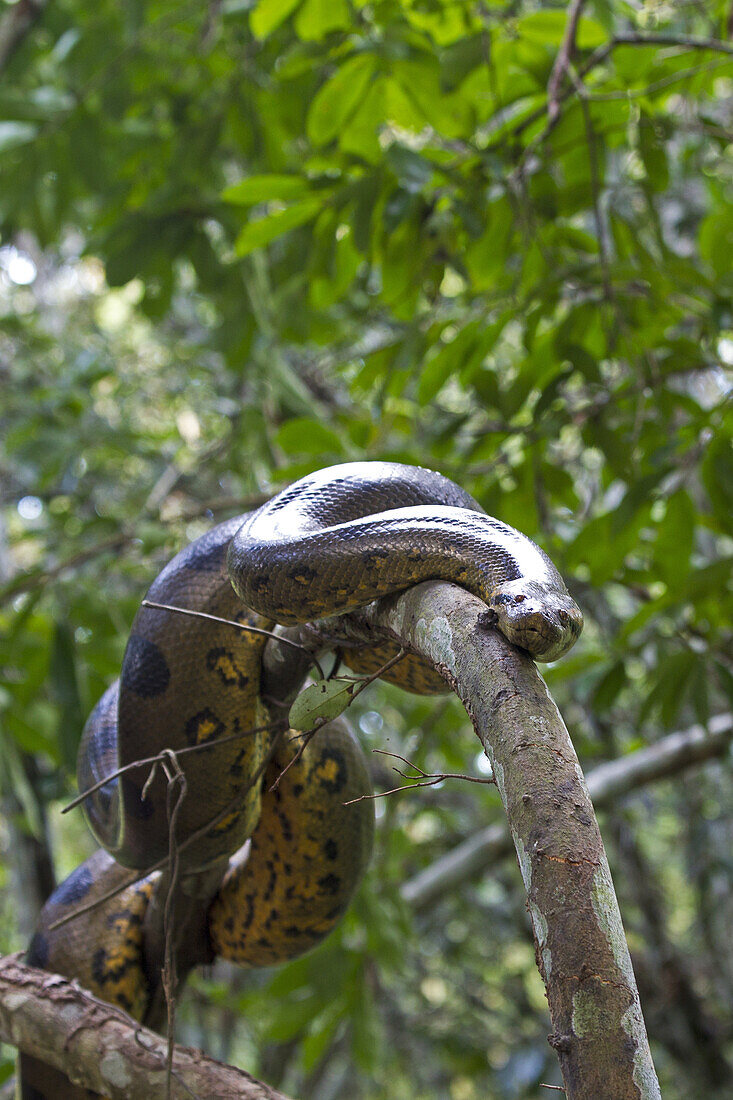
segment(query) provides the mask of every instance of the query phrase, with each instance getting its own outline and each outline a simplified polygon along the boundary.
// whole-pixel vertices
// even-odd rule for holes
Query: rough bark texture
[[[352,629],[383,631],[425,658],[444,675],[463,702],[492,765],[508,821],[528,899],[539,968],[546,986],[553,1032],[549,1039],[559,1058],[567,1095],[572,1100],[650,1100],[661,1096],[650,1053],[636,985],[606,856],[588,791],[568,731],[533,662],[496,631],[480,625],[485,607],[479,600],[450,585],[428,582],[351,617]]]
[[[597,766],[586,777],[588,790],[596,810],[607,807],[630,792],[646,784],[675,774],[690,766],[724,755],[733,737],[733,714],[721,714],[711,718],[706,729],[700,726],[670,734],[654,744],[621,758]],[[507,825],[502,822],[487,827],[462,842],[404,884],[401,890],[403,899],[418,910],[426,908],[447,892],[483,871],[495,861],[513,851],[512,840]]]
[[[0,960],[0,1039],[19,1048],[43,1062],[60,1070],[77,1084],[114,1100],[127,1100],[131,1097],[163,1097],[165,1093],[167,1043],[161,1036],[141,1026],[123,1012],[103,1003],[73,984],[53,975],[21,965],[14,956]],[[191,1096],[247,1100],[287,1100],[283,1093],[256,1080],[242,1071],[216,1062],[195,1049],[175,1046],[171,1100],[190,1100]]]

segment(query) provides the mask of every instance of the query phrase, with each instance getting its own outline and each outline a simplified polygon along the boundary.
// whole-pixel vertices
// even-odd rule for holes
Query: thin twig
[[[240,807],[242,798],[262,777],[271,760],[280,736],[276,736],[263,760],[253,775],[238,793],[211,819],[188,836],[178,847],[178,851],[182,852],[204,836],[234,811]],[[123,882],[93,901],[82,906],[49,925],[49,932],[70,922],[85,913],[95,910],[128,888],[167,866],[169,857],[166,855],[153,864],[133,874]]]
[[[719,40],[683,35],[646,35],[629,33],[616,35],[609,41],[596,48],[577,70],[581,78],[606,61],[616,47],[627,45],[644,47],[650,45],[678,46],[686,50],[707,50],[729,54],[733,54],[733,44]],[[546,127],[525,148],[520,159],[519,170],[535,149],[544,144],[555,128],[560,117],[559,111],[554,118],[548,120]],[[517,123],[511,131],[511,137],[516,140],[528,128],[548,114],[548,107],[543,103]],[[641,90],[625,89],[619,92],[607,93],[607,98],[626,98],[648,94],[650,87]],[[558,90],[556,100],[559,108],[575,93],[572,84]],[[494,147],[502,145],[506,139],[503,135],[499,140],[487,146],[483,151],[488,152]],[[676,74],[666,78],[666,82],[678,80],[686,74]],[[594,100],[601,98],[596,94],[590,93]],[[662,87],[666,84],[661,81],[656,84]]]
[[[611,48],[620,45],[638,45],[643,46],[654,45],[674,47],[679,47],[688,50],[707,50],[733,55],[733,43],[719,39],[681,34],[671,34],[659,33],[645,34],[630,32],[614,34],[611,43]]]
[[[171,750],[165,747],[159,754],[146,758],[141,758],[119,768],[106,776],[80,794],[62,808],[61,813],[65,814],[76,807],[98,790],[123,774],[141,767],[160,764]],[[253,727],[245,731],[192,746],[188,746],[175,750],[177,756],[216,748],[224,744],[240,740],[245,737],[251,736],[261,732],[283,732],[288,726],[280,720],[259,726]],[[142,792],[149,786],[151,780],[149,775]]]
[[[162,982],[167,1008],[167,1018],[168,1035],[166,1067],[166,1100],[170,1100],[173,1075],[174,1033],[177,992],[176,962],[173,941],[174,907],[180,867],[176,831],[178,815],[187,792],[186,777],[174,752],[169,749],[167,758],[172,771],[166,792],[166,806],[169,830],[169,849],[168,856],[169,878],[163,917],[164,949],[164,962]]]
[[[239,623],[235,621],[196,610],[183,608],[171,605],[154,602],[145,599],[141,602],[141,606],[180,614],[207,620],[230,626],[240,630],[265,636],[278,642],[296,649],[305,654],[316,668],[321,679],[325,679],[325,675],[316,657],[303,645],[283,637],[272,631]]]
[[[578,23],[586,0],[572,0],[568,13],[568,17],[564,35],[549,78],[547,92],[548,96],[547,107],[548,121],[553,122],[560,113],[560,91],[562,82],[568,71],[568,68],[575,51],[575,45]]]
[[[275,791],[288,770],[300,760],[305,750],[315,734],[328,723],[329,719],[319,719],[315,727],[303,735],[303,741],[295,755],[280,773],[270,788],[270,792]],[[363,690],[406,656],[407,650],[400,648],[399,652],[389,660],[375,672],[362,679],[352,693],[347,707],[351,705],[354,700]]]
[[[343,803],[344,806],[354,804],[364,800],[372,800],[382,797],[386,797],[404,791],[424,787],[430,787],[449,779],[456,779],[484,785],[495,785],[496,781],[494,777],[479,777],[471,776],[461,773],[428,773],[407,758],[397,753],[374,748],[373,752],[399,759],[416,772],[417,776],[410,776],[399,768],[392,769],[408,780],[422,780],[418,782],[411,782],[405,785],[385,791],[363,795]]]

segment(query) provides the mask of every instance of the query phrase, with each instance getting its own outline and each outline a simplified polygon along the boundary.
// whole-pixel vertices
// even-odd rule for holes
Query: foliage
[[[731,134],[732,55],[725,45],[727,6],[597,0],[582,6],[570,70],[556,70],[568,23],[565,4],[442,0],[231,0],[210,4],[58,0],[10,56],[0,91],[0,276],[4,538],[0,558],[8,598],[2,615],[1,778],[17,792],[28,827],[39,829],[40,805],[66,795],[82,720],[118,668],[131,618],[147,583],[179,545],[307,470],[355,458],[389,458],[439,468],[548,550],[584,607],[587,628],[574,653],[547,673],[585,763],[624,752],[725,707],[730,693],[731,413],[724,367],[733,361]],[[246,1013],[248,1068],[279,1050],[287,1087],[304,1096],[529,1095],[552,1071],[541,995],[512,868],[494,869],[416,923],[398,899],[398,883],[499,813],[495,794],[449,785],[382,808],[376,869],[344,926],[319,951],[236,992],[197,984],[198,1015]],[[710,775],[690,788],[651,793],[629,811],[659,877],[673,947],[689,954],[697,989],[713,1019],[731,1010],[730,973],[710,899],[731,874],[725,777]],[[353,707],[367,744],[405,753],[431,772],[465,770],[476,752],[458,707],[373,687]],[[656,1042],[665,1095],[711,1094],[660,1024]],[[633,945],[653,963],[652,934],[632,885],[624,883]],[[23,754],[38,754],[45,766],[41,787],[26,781]]]

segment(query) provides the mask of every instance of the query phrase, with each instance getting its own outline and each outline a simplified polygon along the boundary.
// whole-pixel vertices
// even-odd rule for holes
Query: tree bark
[[[76,1084],[114,1100],[165,1095],[167,1042],[159,1035],[143,1027],[122,1011],[104,1003],[71,982],[19,963],[13,955],[0,960],[0,1039],[62,1072]],[[191,1048],[175,1046],[171,1100],[190,1100],[191,1096],[246,1100],[288,1100],[283,1094],[242,1071],[220,1063]]]
[[[393,638],[428,661],[460,696],[490,761],[507,817],[526,891],[536,947],[537,962],[546,987],[553,1030],[548,1040],[558,1054],[567,1096],[572,1100],[648,1100],[662,1097],[651,1057],[633,971],[605,852],[588,791],[568,731],[532,659],[512,646],[498,631],[482,626],[484,603],[466,592],[444,583],[428,582],[352,615],[342,628],[367,638],[376,631]]]
[[[596,810],[610,806],[618,799],[647,783],[671,776],[692,765],[723,755],[733,738],[733,714],[721,714],[711,718],[706,729],[699,726],[670,734],[656,743],[621,758],[598,765],[587,775],[587,787]],[[506,823],[500,822],[479,831],[436,860],[424,870],[402,885],[402,898],[417,910],[425,909],[446,893],[480,873],[497,860],[506,856],[513,850],[512,839]]]

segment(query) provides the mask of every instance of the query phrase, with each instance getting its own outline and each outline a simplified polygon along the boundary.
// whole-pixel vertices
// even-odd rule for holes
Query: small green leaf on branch
[[[289,711],[289,722],[292,728],[305,732],[312,731],[318,726],[339,716],[350,705],[359,684],[352,680],[336,678],[330,680],[321,680],[306,687],[294,701]]]

